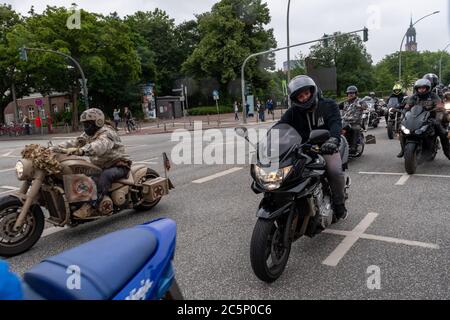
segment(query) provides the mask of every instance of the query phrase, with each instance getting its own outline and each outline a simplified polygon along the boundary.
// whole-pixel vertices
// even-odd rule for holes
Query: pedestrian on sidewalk
[[[235,120],[239,120],[238,111],[239,113],[239,105],[237,101],[235,101],[234,104]]]
[[[118,130],[118,126],[120,121],[120,109],[114,109],[113,115],[113,119],[115,124],[115,129]]]
[[[268,112],[268,114],[273,114],[273,102],[271,98],[268,99],[270,100],[267,100],[266,104]]]
[[[28,116],[26,114],[23,119],[23,125],[25,129],[25,131],[27,135],[31,135],[31,122]]]
[[[258,99],[256,107],[257,109],[257,113],[258,111],[260,121],[265,122],[265,107]]]
[[[132,124],[132,116],[131,112],[128,107],[125,107],[124,113],[125,123],[126,121],[126,126],[128,131],[126,132],[130,133],[131,132]]]

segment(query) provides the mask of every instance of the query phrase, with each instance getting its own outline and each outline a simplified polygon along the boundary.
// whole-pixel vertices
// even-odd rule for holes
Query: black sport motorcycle
[[[325,171],[325,159],[320,153],[320,145],[330,138],[329,130],[313,130],[308,141],[302,144],[302,138],[294,128],[287,124],[276,124],[268,132],[267,139],[260,142],[256,147],[258,154],[256,164],[251,164],[252,190],[257,194],[264,194],[257,211],[257,220],[252,236],[250,247],[250,256],[252,268],[257,277],[263,281],[271,283],[280,277],[286,266],[289,256],[292,243],[304,235],[311,237],[321,232],[336,220],[332,207],[330,186]],[[345,139],[342,140],[340,153],[343,160],[343,168],[345,171],[348,158],[348,146]],[[246,127],[236,128],[236,133],[248,140]],[[278,143],[271,143],[271,135],[277,131],[279,136]],[[346,176],[345,194],[347,199],[347,190],[350,185],[350,178]],[[266,151],[267,157],[260,157],[261,150]],[[278,152],[271,152],[278,147]]]
[[[389,139],[393,140],[396,133],[397,135],[400,131],[400,126],[403,116],[403,114],[399,108],[398,98],[390,98],[387,105],[388,105],[388,109],[387,128],[387,134]]]
[[[405,138],[404,152],[405,166],[406,172],[409,174],[413,174],[416,172],[417,166],[425,161],[430,161],[434,160],[439,148],[437,133],[435,131],[435,119],[431,117],[431,113],[436,109],[428,110],[424,109],[421,105],[417,105],[412,107],[410,111],[407,112],[401,124],[401,130]]]

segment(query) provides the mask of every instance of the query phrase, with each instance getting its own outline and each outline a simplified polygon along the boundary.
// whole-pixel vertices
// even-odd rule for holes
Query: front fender
[[[289,202],[284,205],[280,207],[275,207],[271,205],[270,204],[268,200],[264,198],[261,202],[258,209],[256,216],[259,218],[266,219],[270,219],[268,220],[274,219],[282,215],[282,214],[289,213],[290,209],[293,204],[293,201]]]

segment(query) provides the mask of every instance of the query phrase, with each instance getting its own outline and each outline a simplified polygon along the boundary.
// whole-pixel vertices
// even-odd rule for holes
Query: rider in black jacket
[[[317,129],[326,129],[330,131],[330,139],[322,145],[321,151],[326,161],[328,177],[332,191],[333,201],[333,208],[337,218],[345,219],[347,216],[347,210],[345,207],[345,197],[344,193],[345,179],[342,167],[342,160],[339,151],[341,139],[342,122],[338,105],[332,100],[323,98],[315,82],[309,77],[304,75],[300,75],[291,80],[288,87],[292,107],[288,109],[279,122],[288,124],[295,128],[301,136],[303,141],[307,141],[312,130]]]

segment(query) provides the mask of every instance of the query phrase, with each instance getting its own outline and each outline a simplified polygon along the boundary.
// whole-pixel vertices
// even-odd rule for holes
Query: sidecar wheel
[[[145,201],[141,204],[139,206],[135,207],[136,210],[141,211],[149,210],[156,206],[159,202],[162,199],[160,198],[152,202],[149,202]],[[143,179],[140,180],[139,183],[159,177],[159,174],[155,171],[151,169],[147,169],[147,172]]]
[[[20,254],[30,249],[39,239],[44,229],[45,219],[40,207],[35,205],[30,208],[31,214],[27,215],[26,221],[22,228],[18,231],[13,230],[14,223],[16,222],[18,215],[18,211],[22,206],[22,202],[18,199],[11,196],[1,198],[0,203],[0,256],[8,257]]]

